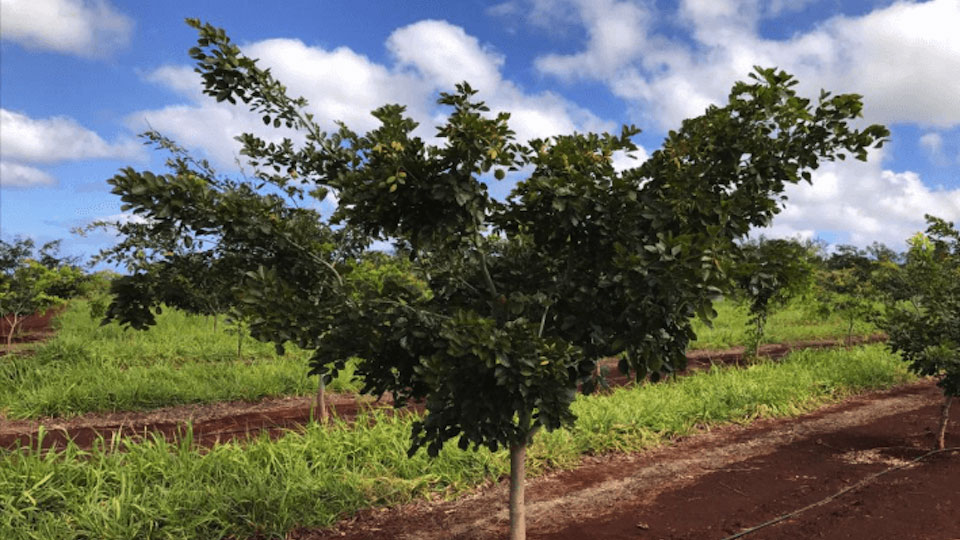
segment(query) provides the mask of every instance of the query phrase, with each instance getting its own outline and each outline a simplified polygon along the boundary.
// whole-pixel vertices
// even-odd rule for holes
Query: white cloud
[[[26,188],[48,186],[56,185],[56,181],[52,176],[41,170],[36,168],[4,160],[0,160],[0,186],[5,187]]]
[[[0,174],[3,187],[37,187],[57,184],[55,178],[34,165],[93,159],[142,159],[145,155],[142,145],[130,138],[121,138],[112,143],[107,142],[94,132],[80,125],[73,119],[61,116],[41,119],[34,119],[24,114],[0,108]]]
[[[602,81],[642,117],[662,128],[675,128],[682,119],[701,114],[710,103],[723,103],[733,82],[744,79],[754,65],[778,66],[797,75],[801,93],[816,95],[819,89],[864,94],[866,122],[913,123],[941,128],[960,125],[960,14],[958,0],[933,0],[922,3],[901,1],[858,17],[834,17],[805,32],[780,40],[764,38],[759,34],[760,21],[803,6],[747,0],[683,0],[674,14],[656,10],[653,3],[615,0],[566,0],[561,2],[527,1],[534,14],[527,19],[535,25],[568,23],[571,13],[588,34],[580,50],[571,54],[549,54],[536,59],[539,71],[566,80],[589,79]],[[881,153],[874,153],[869,163],[847,162],[827,164],[814,174],[814,186],[804,184],[788,188],[789,203],[765,234],[808,237],[829,231],[859,245],[878,240],[899,246],[911,233],[924,228],[923,214],[930,213],[950,219],[960,219],[960,189],[930,189],[915,172],[883,169]],[[651,22],[667,20],[686,33],[689,40],[663,36]],[[943,139],[932,133],[920,140],[930,151],[940,151]]]
[[[101,158],[111,158],[126,159],[137,158],[143,155],[142,146],[133,139],[120,139],[113,143],[108,143],[94,132],[80,125],[73,119],[61,116],[42,119],[35,119],[23,114],[0,108],[0,154],[6,159],[36,163],[49,163],[62,161]]]
[[[307,97],[311,111],[326,129],[335,129],[333,121],[342,120],[353,129],[360,131],[374,128],[378,122],[369,114],[372,110],[387,103],[396,102],[412,105],[408,111],[420,119],[429,118],[425,108],[427,95],[430,91],[419,79],[407,74],[397,74],[344,47],[329,51],[307,45],[295,39],[271,39],[242,46],[244,53],[251,57],[260,59],[259,66],[270,67],[275,77],[287,86],[289,95]],[[146,75],[146,79],[166,86],[188,98],[189,103],[133,113],[128,118],[128,124],[138,132],[151,127],[188,147],[201,149],[221,167],[233,167],[242,146],[233,138],[243,132],[253,133],[273,142],[283,135],[294,136],[264,126],[259,116],[251,113],[245,107],[216,102],[203,94],[200,76],[187,66],[164,66]]]
[[[514,1],[506,1],[492,5],[486,9],[486,14],[491,16],[500,17],[516,17],[520,12],[520,6]]]
[[[0,0],[0,33],[4,39],[17,42],[29,48],[42,49],[88,57],[102,57],[128,44],[134,24],[130,18],[118,12],[105,0]]]
[[[616,151],[612,157],[612,164],[615,170],[619,172],[629,169],[638,167],[642,164],[649,158],[649,154],[646,149],[638,145],[638,149],[632,152]]]
[[[784,40],[766,39],[757,33],[759,19],[777,14],[776,7],[753,0],[687,0],[681,3],[675,19],[686,27],[694,43],[668,38],[653,33],[649,20],[671,18],[672,14],[655,12],[650,5],[612,0],[600,3],[579,0],[553,5],[556,10],[569,9],[572,2],[588,35],[582,51],[567,55],[545,55],[536,62],[542,72],[566,78],[590,78],[605,81],[616,95],[633,102],[642,115],[665,127],[673,127],[684,118],[701,113],[706,103],[722,102],[732,83],[745,77],[753,65],[778,66],[797,75],[804,91],[816,91],[821,87],[840,92],[856,92],[865,95],[867,120],[874,122],[909,122],[942,127],[960,125],[960,40],[960,3],[955,0],[933,0],[921,3],[899,2],[858,17],[835,16],[809,31]],[[597,16],[598,7],[619,17]]]
[[[135,214],[131,212],[125,212],[121,213],[100,217],[92,221],[96,221],[119,225],[124,225],[128,223],[141,224],[149,223],[149,220],[138,214]]]
[[[233,138],[241,133],[262,131],[263,124],[241,107],[229,107],[211,103],[205,103],[199,106],[185,105],[175,105],[153,110],[144,110],[127,116],[127,124],[133,130],[139,132],[153,129],[188,148],[202,148],[206,157],[223,167],[232,167],[239,156],[241,145]]]
[[[165,65],[143,74],[143,78],[147,81],[164,86],[175,92],[188,97],[199,98],[202,94],[201,77],[195,72],[193,67],[184,65]]]
[[[932,132],[922,135],[919,139],[920,146],[924,148],[932,159],[939,162],[943,160],[943,138],[939,133]]]
[[[829,232],[841,235],[841,242],[863,245],[876,241],[901,247],[906,238],[925,228],[924,214],[931,214],[950,220],[960,220],[960,189],[933,189],[924,184],[917,173],[909,171],[896,172],[882,167],[880,158],[866,163],[857,161],[827,163],[814,172],[812,186],[804,183],[788,187],[786,191],[788,198],[784,211],[773,219],[773,229],[763,231],[770,236],[792,236],[797,232],[816,231],[820,233]]]
[[[398,67],[413,67],[420,77],[438,87],[452,89],[454,85],[464,80],[469,81],[474,88],[489,91],[498,87],[501,82],[500,69],[504,62],[504,58],[481,44],[476,38],[467,34],[462,28],[443,21],[425,20],[398,29],[387,39],[387,47],[396,59]]]
[[[276,78],[284,83],[292,96],[303,96],[310,102],[310,110],[326,129],[333,128],[333,120],[340,120],[360,132],[376,127],[377,122],[369,112],[389,102],[407,105],[407,114],[419,122],[418,135],[434,142],[435,126],[446,114],[434,104],[437,91],[453,91],[456,83],[467,80],[494,111],[505,110],[512,113],[510,123],[520,141],[579,130],[611,130],[613,124],[551,92],[529,93],[502,76],[503,57],[457,26],[442,21],[426,20],[397,29],[385,43],[394,60],[392,64],[380,64],[345,47],[329,50],[307,45],[295,39],[271,39],[241,46],[247,56],[260,59],[260,66],[270,67]],[[166,86],[184,95],[190,103],[157,110],[140,111],[129,116],[129,122],[136,130],[146,127],[144,120],[157,130],[191,148],[201,148],[221,166],[232,167],[241,147],[232,138],[242,132],[253,132],[268,140],[275,140],[279,134],[274,130],[265,128],[259,118],[247,112],[244,107],[214,102],[200,93],[200,77],[185,66],[164,66],[146,75],[146,79]]]
[[[650,28],[653,13],[641,5],[613,0],[588,1],[581,0],[572,3],[579,12],[588,34],[586,47],[583,51],[570,55],[552,54],[537,58],[536,65],[540,71],[568,79],[585,77],[604,78],[616,75],[625,64],[645,51],[649,52],[656,49],[650,41]],[[548,24],[543,14],[547,7],[538,4],[541,15],[538,25]],[[564,4],[556,9],[569,10],[571,6]]]

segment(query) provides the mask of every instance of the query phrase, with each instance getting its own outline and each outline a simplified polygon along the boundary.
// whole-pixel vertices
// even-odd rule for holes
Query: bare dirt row
[[[530,480],[527,489],[528,534],[531,539],[720,539],[827,497],[873,473],[906,463],[931,449],[941,393],[931,382],[926,381],[893,390],[861,396],[798,418],[760,421],[746,427],[728,426],[692,436],[673,445],[639,454],[587,457],[579,468]],[[944,453],[883,476],[820,507],[746,536],[751,540],[821,538],[914,540],[960,538],[960,453]],[[388,510],[370,510],[340,524],[337,529],[297,531],[292,537],[301,540],[386,538],[479,540],[505,537],[508,522],[506,485],[502,483],[465,498],[445,503],[420,502]],[[947,446],[960,446],[957,422],[953,422]]]
[[[36,446],[43,425],[42,448],[63,447],[69,439],[84,448],[89,448],[101,437],[109,444],[122,437],[141,437],[160,436],[170,441],[178,440],[190,424],[194,442],[208,447],[219,441],[245,438],[266,431],[272,435],[281,434],[284,430],[302,428],[314,415],[312,397],[270,398],[253,403],[242,401],[168,407],[154,410],[88,414],[70,418],[44,418],[37,420],[0,420],[0,448],[13,448],[19,446]],[[340,419],[352,421],[361,410],[375,407],[393,411],[391,400],[386,396],[377,401],[370,397],[351,394],[328,395],[328,404]],[[726,350],[698,350],[689,352],[686,373],[706,368],[713,364],[735,364],[743,361],[744,349],[740,347]],[[844,343],[836,340],[821,340],[761,346],[760,356],[780,358],[798,349],[835,347]],[[631,381],[615,369],[616,361],[611,360],[604,363],[611,368],[608,380],[613,387],[626,384]],[[875,335],[852,340],[851,345],[882,341],[886,336]]]

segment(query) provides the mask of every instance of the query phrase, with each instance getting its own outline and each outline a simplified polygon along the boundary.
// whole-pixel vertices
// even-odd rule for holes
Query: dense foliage
[[[113,230],[122,241],[100,253],[92,260],[123,266],[127,273],[111,281],[113,297],[103,322],[114,320],[137,329],[143,329],[155,324],[155,313],[164,305],[201,315],[239,314],[237,290],[246,274],[264,265],[273,266],[290,254],[283,249],[307,249],[314,253],[331,253],[337,235],[324,224],[315,210],[288,204],[280,193],[264,189],[264,183],[254,180],[235,180],[219,174],[207,161],[193,158],[186,150],[157,132],[143,134],[155,147],[169,153],[166,164],[172,173],[168,175],[139,174],[130,169],[110,180],[117,192],[129,190],[132,196],[149,198],[151,189],[171,189],[164,199],[151,202],[162,206],[155,208],[155,215],[118,222],[95,222],[81,232],[103,228]],[[126,178],[135,175],[141,185],[135,188]],[[269,222],[270,226],[249,226],[257,220]]]
[[[669,133],[662,148],[637,168],[617,173],[611,159],[614,152],[634,150],[635,127],[626,127],[618,134],[576,134],[516,142],[504,111],[493,115],[466,82],[438,100],[451,111],[437,131],[438,145],[426,143],[400,105],[387,105],[372,112],[381,125],[363,136],[342,125],[332,135],[322,131],[302,98],[289,98],[283,85],[230,41],[223,30],[191,20],[201,35],[192,51],[206,93],[220,101],[243,102],[269,125],[299,131],[302,141],[267,142],[252,134],[238,136],[258,182],[274,190],[264,196],[246,184],[213,178],[188,160],[176,160],[167,176],[126,169],[110,181],[129,209],[149,223],[175,233],[177,239],[211,237],[224,249],[258,263],[234,290],[251,316],[251,329],[259,338],[316,349],[312,370],[327,377],[353,355],[361,358],[356,369],[370,393],[391,392],[398,402],[424,398],[428,416],[414,426],[412,452],[423,446],[434,456],[449,439],[463,447],[512,448],[512,502],[522,501],[523,454],[535,430],[571,424],[576,386],[593,372],[596,358],[622,353],[621,369],[643,376],[682,368],[695,314],[710,319],[713,303],[726,279],[719,261],[751,227],[766,224],[778,210],[784,187],[808,178],[820,161],[853,155],[861,159],[888,134],[881,125],[855,130],[846,123],[861,114],[860,96],[822,94],[816,103],[796,95],[792,75],[759,68],[750,82],[736,83],[724,107],[713,106]],[[391,240],[409,257],[411,273],[387,273],[375,287],[350,277],[360,266],[333,242],[340,230],[363,240]],[[331,221],[346,227],[334,232],[313,213],[290,203],[308,196],[321,201],[332,191],[340,201]],[[490,197],[486,183],[518,170],[530,171],[503,201]],[[514,537],[522,537],[522,504],[511,504]]]

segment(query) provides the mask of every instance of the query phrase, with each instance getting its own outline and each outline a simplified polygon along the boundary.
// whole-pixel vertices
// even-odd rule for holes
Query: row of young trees
[[[108,316],[134,326],[149,324],[151,308],[166,300],[151,277],[197,262],[200,276],[222,275],[217,291],[229,291],[228,304],[248,318],[252,334],[281,348],[289,342],[313,351],[311,371],[327,379],[353,357],[367,393],[391,393],[398,405],[409,399],[424,400],[427,413],[412,431],[411,453],[423,447],[433,456],[451,439],[463,447],[509,448],[511,460],[511,538],[525,537],[523,486],[525,451],[536,431],[572,424],[571,405],[579,384],[591,378],[598,358],[621,355],[620,369],[640,377],[682,369],[695,315],[709,321],[726,280],[725,263],[750,228],[767,224],[779,210],[784,187],[807,179],[820,162],[852,156],[862,159],[889,134],[881,125],[856,130],[848,123],[862,112],[860,96],[823,93],[813,101],[795,93],[796,80],[786,72],[758,68],[749,81],[735,84],[725,106],[713,106],[668,134],[661,149],[637,167],[619,173],[611,163],[614,152],[635,150],[632,125],[615,134],[571,134],[523,142],[515,140],[507,113],[492,114],[466,82],[439,98],[450,114],[436,132],[439,145],[424,141],[400,105],[387,105],[372,112],[381,125],[362,135],[341,124],[334,133],[324,132],[308,111],[305,99],[289,97],[283,85],[235,46],[221,29],[190,19],[200,38],[190,53],[203,80],[204,92],[220,101],[242,102],[268,125],[298,132],[298,138],[269,143],[250,133],[238,137],[255,178],[236,181],[222,177],[156,132],[147,136],[171,154],[169,174],[124,170],[109,181],[128,209],[144,220],[132,227],[164,242],[146,249],[130,244],[115,253],[143,258],[129,276],[117,280]],[[374,271],[361,251],[373,240],[390,240],[408,261],[394,271]],[[524,176],[504,201],[490,196],[486,185],[510,172]],[[300,200],[322,201],[332,191],[340,203],[329,222]]]
[[[775,306],[795,296],[806,295],[812,297],[823,315],[842,315],[848,324],[847,337],[849,343],[855,320],[869,320],[887,334],[889,347],[900,354],[915,374],[936,378],[945,395],[935,445],[943,449],[951,404],[954,397],[960,395],[960,234],[952,223],[927,215],[928,229],[909,239],[907,252],[900,254],[876,242],[866,249],[840,245],[827,256],[816,243],[793,240],[761,240],[744,243],[730,270],[732,295],[748,303],[751,316],[750,350],[756,353],[767,316]]]
[[[777,309],[792,299],[801,298],[821,316],[826,317],[840,315],[847,324],[846,341],[851,342],[855,321],[873,321],[882,316],[879,282],[904,257],[878,242],[865,249],[849,245],[840,245],[827,252],[825,244],[814,240],[788,239],[769,239],[762,237],[741,243],[730,260],[730,267],[727,271],[730,280],[725,291],[732,300],[745,304],[750,314],[747,347],[747,356],[755,355],[764,336],[768,317]]]

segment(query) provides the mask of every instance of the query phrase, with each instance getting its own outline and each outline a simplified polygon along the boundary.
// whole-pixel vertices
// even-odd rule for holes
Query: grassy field
[[[90,317],[87,302],[75,300],[57,320],[59,328],[55,338],[35,347],[31,354],[0,356],[0,413],[10,418],[29,418],[41,416],[68,416],[93,411],[138,410],[188,403],[205,403],[229,400],[256,400],[272,396],[307,395],[316,392],[317,378],[307,376],[307,353],[291,346],[283,357],[277,355],[272,345],[258,342],[248,337],[242,339],[242,359],[237,356],[237,333],[230,333],[222,319],[215,333],[212,318],[187,315],[175,310],[165,310],[158,320],[157,326],[147,331],[122,330],[116,323],[102,326]],[[360,387],[346,371],[328,387],[333,391],[354,391]]]
[[[816,314],[815,309],[810,300],[796,299],[784,306],[776,309],[768,319],[762,343],[780,343],[824,339],[846,339],[848,328],[848,321],[838,316],[832,316],[826,319]],[[713,329],[698,319],[693,322],[698,339],[690,345],[692,349],[722,349],[744,345],[747,341],[747,324],[749,317],[747,307],[734,301],[722,301],[715,305],[719,315],[713,322]],[[853,335],[857,336],[868,335],[876,331],[876,326],[866,321],[857,320],[854,324]]]
[[[277,356],[272,345],[258,342],[248,337],[242,338],[242,360],[237,357],[237,333],[231,333],[221,319],[218,331],[214,331],[212,318],[187,315],[175,310],[166,310],[158,318],[158,325],[147,331],[124,330],[115,324],[101,326],[90,317],[87,302],[75,300],[59,318],[57,335],[48,342],[35,346],[33,354],[5,356],[0,361],[0,393],[0,415],[13,419],[52,416],[64,417],[96,411],[144,410],[180,404],[240,400],[257,400],[269,397],[313,394],[318,380],[306,375],[307,353],[291,346],[284,356]],[[770,319],[765,342],[775,342],[844,337],[847,323],[837,318],[824,321],[811,314],[810,308],[798,301],[778,310]],[[718,306],[719,316],[711,329],[696,321],[697,339],[692,348],[723,348],[744,344],[746,337],[747,310],[732,302],[721,302]],[[348,370],[330,385],[330,391],[357,391],[360,385]],[[865,335],[874,329],[868,323],[858,323],[854,332]]]
[[[0,538],[9,539],[245,538],[256,534],[278,539],[295,526],[327,526],[349,513],[368,506],[400,503],[428,495],[453,497],[485,481],[505,475],[508,465],[505,452],[461,451],[452,443],[433,461],[420,452],[411,459],[405,457],[412,416],[375,415],[375,422],[359,421],[354,425],[309,426],[304,434],[291,433],[274,442],[262,438],[243,446],[231,442],[202,452],[186,441],[176,446],[163,442],[128,443],[123,453],[100,448],[87,452],[72,447],[61,453],[39,454],[25,449],[0,452]],[[696,426],[748,421],[755,417],[796,415],[855,392],[892,386],[912,379],[899,359],[878,345],[849,350],[801,351],[778,363],[762,363],[745,368],[717,368],[661,384],[619,388],[608,395],[578,397],[573,407],[579,418],[574,428],[538,434],[528,455],[530,475],[541,474],[545,469],[574,467],[582,454],[640,450],[695,430]]]

